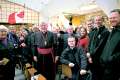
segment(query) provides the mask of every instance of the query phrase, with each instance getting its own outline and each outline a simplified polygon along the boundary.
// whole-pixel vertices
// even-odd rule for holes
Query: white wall
[[[109,15],[110,11],[117,8],[120,8],[120,0],[96,0],[97,5],[100,7],[101,7],[102,10],[108,15]]]

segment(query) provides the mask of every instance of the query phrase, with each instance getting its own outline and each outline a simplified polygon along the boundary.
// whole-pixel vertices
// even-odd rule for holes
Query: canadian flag
[[[12,24],[19,23],[23,23],[24,19],[24,11],[19,11],[21,12],[15,12],[10,14],[8,18],[8,23]]]

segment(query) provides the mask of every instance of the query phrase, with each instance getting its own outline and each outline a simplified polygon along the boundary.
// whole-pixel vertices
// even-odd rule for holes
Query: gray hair
[[[0,25],[0,32],[6,31],[4,32],[9,32],[9,30],[6,26],[2,25]]]

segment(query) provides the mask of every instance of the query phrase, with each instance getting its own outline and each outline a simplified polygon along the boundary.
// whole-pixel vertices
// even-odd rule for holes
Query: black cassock
[[[48,31],[45,33],[39,32],[35,33],[34,40],[34,47],[35,51],[34,49],[35,52],[33,54],[35,57],[36,55],[38,60],[37,63],[37,68],[38,72],[44,75],[47,79],[48,80],[54,80],[55,76],[54,78],[55,72],[54,58],[55,56],[54,51],[54,47],[56,40],[55,42],[55,37],[53,33],[49,31]]]

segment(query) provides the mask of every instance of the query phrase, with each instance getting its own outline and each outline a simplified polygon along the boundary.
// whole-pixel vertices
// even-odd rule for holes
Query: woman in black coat
[[[15,62],[14,58],[15,60],[14,55],[15,55],[14,52],[14,48],[13,44],[9,41],[7,37],[8,29],[9,28],[4,27],[6,26],[0,25],[0,80],[14,80],[15,72],[15,67],[14,60]]]

